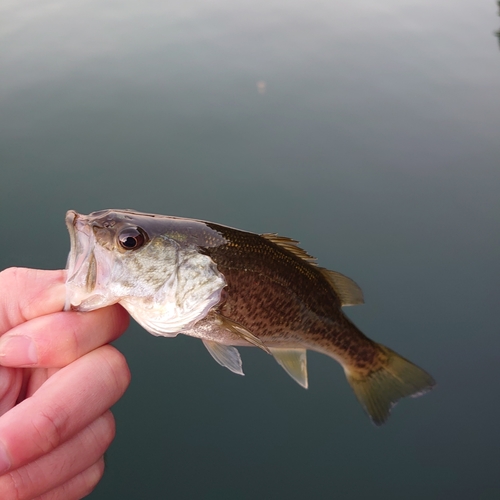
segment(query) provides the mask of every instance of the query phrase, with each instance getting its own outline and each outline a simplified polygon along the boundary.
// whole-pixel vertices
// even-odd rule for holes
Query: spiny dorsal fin
[[[337,272],[328,270],[324,268],[319,267],[320,271],[334,289],[341,301],[342,306],[358,305],[364,303],[363,293],[360,287],[351,279]],[[285,249],[301,259],[312,265],[317,266],[316,259],[310,255],[304,250],[298,246],[298,241],[272,233],[264,233],[261,236],[268,240]]]
[[[224,345],[217,342],[205,339],[201,339],[208,351],[219,364],[227,368],[234,373],[241,375],[243,375],[241,359],[239,353],[235,347]]]
[[[298,384],[307,389],[308,385],[307,360],[306,349],[269,348],[269,349],[276,360],[285,370]]]
[[[265,233],[260,235],[266,239],[287,250],[296,256],[302,259],[311,264],[316,265],[316,259],[310,255],[304,250],[298,246],[299,242],[293,239],[286,237],[280,236],[275,233]]]
[[[360,287],[351,279],[337,272],[328,270],[324,268],[320,268],[320,271],[334,289],[341,301],[342,306],[346,306],[362,304],[364,303],[363,293]]]

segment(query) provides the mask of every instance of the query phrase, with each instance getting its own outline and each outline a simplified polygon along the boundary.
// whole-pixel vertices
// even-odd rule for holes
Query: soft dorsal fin
[[[306,349],[269,348],[269,349],[276,360],[285,370],[298,384],[307,389],[308,385],[307,360]]]
[[[360,287],[351,279],[337,272],[328,270],[320,267],[320,271],[334,289],[340,299],[342,306],[346,306],[362,304],[364,303],[363,293]]]
[[[217,342],[205,339],[201,339],[208,351],[219,364],[227,368],[234,373],[241,375],[243,375],[241,358],[238,351],[235,347],[224,345]]]
[[[287,237],[280,236],[274,233],[265,233],[260,235],[266,239],[285,249],[290,252],[296,256],[313,265],[316,265],[316,259],[310,255],[304,250],[298,246],[298,241],[292,239]]]

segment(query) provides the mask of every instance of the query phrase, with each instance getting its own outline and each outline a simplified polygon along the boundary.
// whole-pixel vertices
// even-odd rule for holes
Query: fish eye
[[[144,233],[140,228],[134,227],[130,227],[125,229],[119,234],[118,239],[120,245],[123,249],[128,250],[135,250],[143,246],[146,240]]]

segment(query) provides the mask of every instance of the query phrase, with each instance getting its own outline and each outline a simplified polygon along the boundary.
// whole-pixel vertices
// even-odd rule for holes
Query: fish
[[[237,374],[244,375],[238,347],[249,346],[257,347],[271,355],[300,386],[308,388],[307,350],[323,353],[340,363],[356,397],[375,425],[383,425],[397,401],[406,396],[417,397],[430,390],[436,384],[431,375],[387,347],[366,337],[343,312],[342,307],[364,303],[363,292],[354,281],[340,273],[320,267],[314,258],[298,246],[298,241],[272,233],[257,234],[202,220],[137,212],[132,210],[108,209],[82,215],[70,209],[65,216],[70,237],[70,250],[67,263],[66,298],[65,310],[89,311],[117,303],[121,304],[144,329],[156,336],[173,337],[182,334],[199,338],[216,362]]]

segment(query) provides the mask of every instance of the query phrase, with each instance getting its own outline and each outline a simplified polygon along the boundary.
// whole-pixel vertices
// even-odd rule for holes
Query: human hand
[[[109,408],[122,396],[130,381],[130,374],[124,357],[114,348],[108,344],[124,332],[128,324],[128,314],[117,305],[87,313],[62,312],[65,298],[65,271],[45,271],[11,268],[0,273],[0,498],[4,500],[65,500],[80,499],[91,492],[104,473],[104,454],[115,435],[115,423]]]

